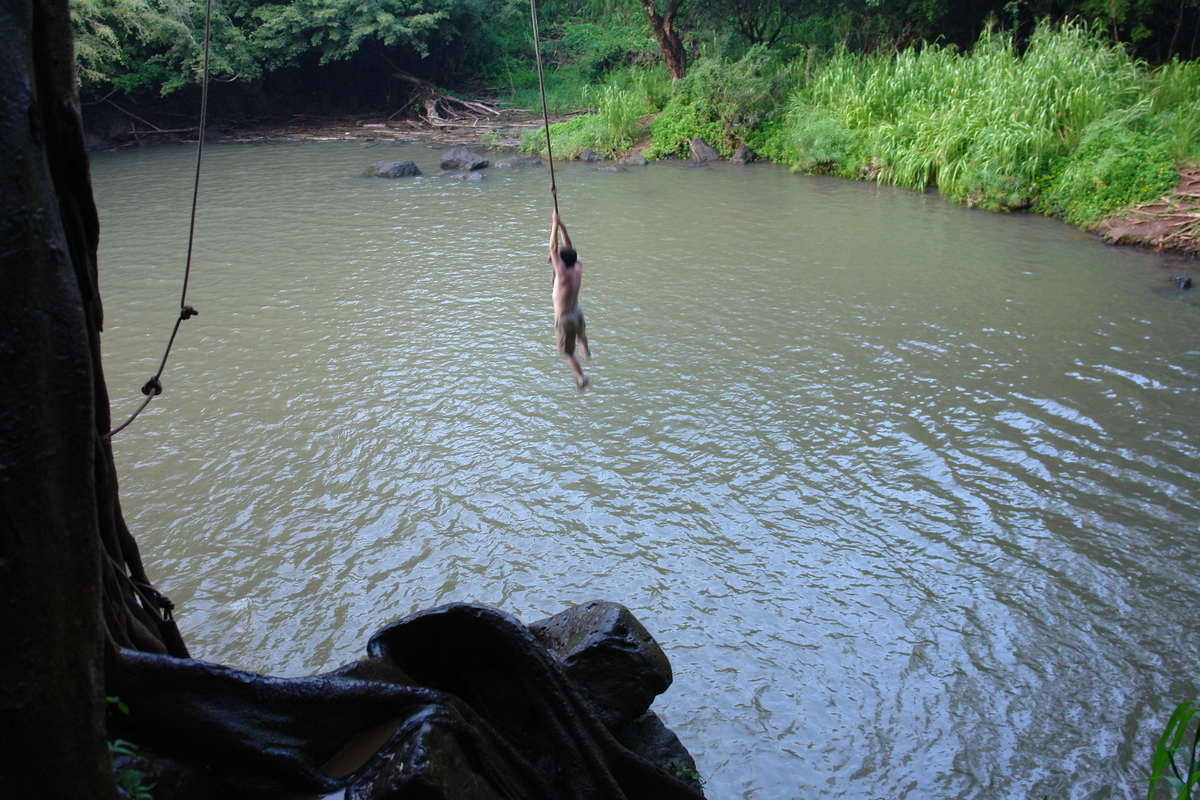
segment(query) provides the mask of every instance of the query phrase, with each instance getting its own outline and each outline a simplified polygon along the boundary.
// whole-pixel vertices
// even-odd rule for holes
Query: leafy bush
[[[781,62],[777,54],[761,46],[755,46],[735,63],[715,57],[702,59],[694,64],[686,77],[676,82],[673,96],[651,127],[653,142],[646,155],[654,158],[686,154],[690,139],[698,135],[724,155],[729,155],[755,127],[762,125],[773,117],[789,71]]]
[[[588,81],[597,80],[609,72],[637,63],[648,64],[657,52],[657,46],[644,25],[607,23],[603,25],[589,22],[573,21],[563,26],[561,36],[555,48],[555,57],[559,66],[575,70],[581,79]]]
[[[1147,135],[1133,131],[1119,124],[1107,121],[1090,126],[1078,149],[1056,161],[1040,204],[1042,210],[1083,228],[1132,205],[1151,201],[1174,188],[1178,174],[1173,160],[1166,147]]]

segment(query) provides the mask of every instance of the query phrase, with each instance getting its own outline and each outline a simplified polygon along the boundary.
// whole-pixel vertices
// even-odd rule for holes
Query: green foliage
[[[680,758],[670,758],[663,765],[667,772],[700,789],[705,785],[705,781],[701,777],[697,770]]]
[[[1196,716],[1200,709],[1199,701],[1186,701],[1178,705],[1169,719],[1153,756],[1151,774],[1146,800],[1154,800],[1155,789],[1160,781],[1166,781],[1170,787],[1174,800],[1189,800],[1200,781],[1200,761],[1197,757],[1198,747],[1200,743],[1200,728],[1196,727],[1200,719]],[[1190,727],[1191,743],[1188,747],[1186,740]],[[1182,770],[1176,760],[1182,755]],[[1172,774],[1166,774],[1169,766]]]
[[[1185,84],[1196,72],[1162,73],[1156,85],[1146,67],[1083,25],[1039,26],[1024,56],[1017,56],[1008,37],[992,32],[984,35],[969,54],[934,46],[891,54],[855,55],[842,50],[818,68],[810,81],[796,89],[787,103],[785,161],[796,169],[868,177],[921,190],[933,185],[952,200],[993,210],[1024,209],[1036,203],[1051,169],[1078,147],[1085,132],[1102,120],[1145,120],[1149,111],[1161,107],[1154,124],[1179,131],[1179,139],[1192,139],[1198,134],[1187,126],[1198,109],[1179,100],[1196,101],[1195,88],[1188,96]],[[1161,186],[1162,153],[1157,152],[1127,177],[1111,176],[1111,197],[1088,210],[1078,204],[1082,183],[1063,184],[1078,214],[1086,215],[1119,198],[1135,203],[1143,186]],[[1162,99],[1148,102],[1155,86]],[[1071,175],[1088,171],[1076,166]]]
[[[217,80],[254,79],[271,70],[295,64],[311,54],[321,64],[348,59],[369,45],[402,60],[434,59],[443,73],[448,64],[459,70],[486,71],[487,65],[499,61],[499,44],[485,20],[488,0],[298,0],[278,3],[259,0],[213,0],[210,76]],[[97,91],[108,85],[130,92],[147,89],[167,94],[202,79],[205,4],[200,0],[71,0],[73,24],[78,45],[77,60],[82,88]]]
[[[114,776],[120,789],[132,800],[153,800],[151,792],[155,784],[144,784],[145,773],[135,767],[128,766],[117,769],[116,764],[117,758],[135,762],[146,760],[140,754],[136,745],[120,738],[107,741],[110,766],[114,771]],[[111,710],[122,715],[129,715],[129,708],[119,697],[109,696],[104,699]]]
[[[76,40],[77,64],[81,85],[85,90],[110,85],[129,92],[147,88],[167,93],[200,79],[203,59],[204,4],[190,0],[71,0],[72,20]],[[214,78],[257,77],[261,71],[242,32],[225,13],[220,4],[214,4],[210,58],[210,73]]]
[[[611,71],[635,64],[647,65],[653,62],[657,49],[657,44],[644,25],[628,23],[622,24],[604,24],[582,21],[572,21],[562,26],[560,38],[553,45],[554,57],[560,69],[576,72],[584,81],[595,81]]]
[[[1200,61],[1182,61],[1175,59],[1153,71],[1150,77],[1147,99],[1150,122],[1149,128],[1156,137],[1163,140],[1173,156],[1180,161],[1200,161]]]
[[[735,62],[716,57],[702,59],[693,64],[687,76],[675,83],[674,95],[664,108],[662,114],[651,124],[652,144],[646,155],[653,158],[687,154],[689,141],[698,135],[727,157],[757,127],[769,121],[775,114],[777,103],[790,72],[776,53],[757,45]]]
[[[760,156],[772,161],[780,162],[785,161],[787,153],[787,146],[786,129],[781,118],[774,118],[747,132],[745,143]]]
[[[1079,148],[1056,162],[1041,202],[1043,210],[1078,226],[1085,227],[1132,205],[1152,201],[1172,189],[1178,179],[1175,164],[1166,148],[1149,136],[1110,121],[1103,121],[1089,128]]]
[[[633,91],[620,89],[612,84],[587,94],[595,99],[596,109],[594,113],[581,114],[568,121],[551,125],[551,134],[554,154],[558,158],[573,158],[587,148],[604,157],[614,156],[628,151],[636,142],[638,137],[637,120],[649,110]],[[522,136],[521,148],[524,152],[546,153],[545,129],[540,127],[525,130]]]
[[[293,63],[303,54],[315,50],[321,64],[348,58],[369,41],[386,48],[399,48],[426,59],[439,44],[443,48],[462,37],[470,26],[483,23],[480,6],[467,0],[368,0],[361,2],[350,0],[293,0],[286,3],[266,3],[255,8],[252,15],[256,23],[254,38],[270,68]]]
[[[145,784],[145,773],[141,770],[131,767],[116,769],[115,763],[118,758],[125,758],[140,761],[145,760],[138,752],[137,746],[123,739],[108,741],[110,764],[114,770],[114,776],[119,787],[133,800],[153,800],[151,791],[155,784]]]
[[[653,144],[643,153],[647,158],[658,159],[674,156],[686,156],[689,151],[689,141],[698,136],[719,149],[722,142],[722,125],[705,110],[678,95],[670,101],[659,116],[649,124]]]

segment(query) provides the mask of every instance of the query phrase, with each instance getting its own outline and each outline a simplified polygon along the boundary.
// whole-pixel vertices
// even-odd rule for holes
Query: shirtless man
[[[556,209],[553,213],[549,250],[549,261],[552,265],[553,279],[553,300],[558,351],[564,354],[576,377],[576,389],[581,392],[590,385],[590,378],[584,374],[575,353],[577,339],[581,343],[584,356],[591,359],[582,307],[578,301],[582,275],[582,266],[573,247],[568,233]],[[563,240],[560,248],[559,239],[560,231]]]

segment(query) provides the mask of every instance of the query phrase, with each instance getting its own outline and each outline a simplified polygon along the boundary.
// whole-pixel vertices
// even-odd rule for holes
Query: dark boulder
[[[600,160],[600,156],[594,151],[590,149],[585,149],[578,154],[577,159],[587,163],[592,163]]]
[[[464,147],[456,147],[446,152],[442,157],[440,163],[441,168],[447,170],[476,170],[489,166],[489,160],[475,153]]]
[[[654,639],[628,609],[616,602],[590,601],[529,625],[533,635],[558,657],[567,675],[580,690],[597,715],[611,731],[618,729],[648,710],[654,698],[669,687],[673,679],[668,659]]]
[[[703,786],[695,761],[674,732],[670,730],[654,712],[648,711],[616,732],[615,737],[621,745],[679,778],[697,790],[701,790]]]
[[[720,153],[699,137],[694,137],[690,143],[691,163],[706,163],[720,160]]]
[[[752,149],[743,144],[734,153],[730,160],[730,164],[741,165],[752,163],[757,160],[758,156]]]
[[[648,162],[646,158],[639,154],[632,154],[620,158],[617,160],[617,164],[625,166],[647,166]]]
[[[366,176],[386,178],[398,178],[422,175],[420,171],[413,160],[403,160],[392,162],[382,161],[376,162],[367,169]]]

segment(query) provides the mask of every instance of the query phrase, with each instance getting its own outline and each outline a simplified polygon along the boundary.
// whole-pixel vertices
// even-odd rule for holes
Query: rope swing
[[[551,143],[550,128],[545,91],[543,67],[540,52],[540,40],[537,16],[536,0],[530,0],[533,37],[544,123],[551,185],[551,191],[554,202],[554,210],[558,212],[558,206]]]
[[[205,134],[209,83],[212,0],[207,0],[206,5],[203,58],[201,106],[198,130],[198,146],[194,180],[185,268],[180,303],[180,311],[156,374],[144,384],[141,390],[146,398],[133,414],[123,423],[102,437],[108,440],[131,424],[149,404],[153,398],[163,393],[162,376],[174,342],[182,322],[200,313],[187,303],[187,294],[193,251],[199,185]]]

